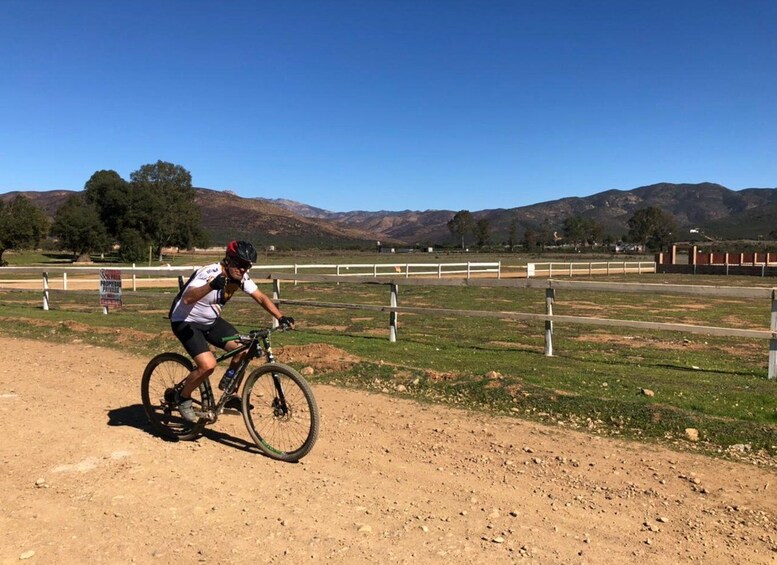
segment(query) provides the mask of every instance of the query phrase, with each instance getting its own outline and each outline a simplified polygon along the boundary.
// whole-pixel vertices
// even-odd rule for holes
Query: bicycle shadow
[[[130,405],[108,410],[108,426],[126,426],[131,427],[168,442],[179,442],[177,438],[171,438],[160,435],[149,423],[142,404]],[[201,436],[207,439],[238,450],[268,457],[257,448],[255,444],[229,434],[205,427]]]

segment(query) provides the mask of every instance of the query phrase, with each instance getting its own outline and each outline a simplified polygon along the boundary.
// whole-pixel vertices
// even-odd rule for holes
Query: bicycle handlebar
[[[222,342],[225,343],[235,340],[242,342],[250,342],[257,338],[267,338],[271,333],[278,332],[291,331],[293,328],[286,326],[279,326],[275,328],[270,328],[251,330],[246,334],[238,334],[222,338]]]

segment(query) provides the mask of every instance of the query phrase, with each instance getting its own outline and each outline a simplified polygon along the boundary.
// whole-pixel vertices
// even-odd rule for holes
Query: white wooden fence
[[[556,262],[538,263],[528,263],[526,269],[527,278],[541,277],[548,278],[555,276],[587,276],[600,275],[656,273],[656,262],[632,261],[615,262],[611,261],[602,261],[600,262],[576,262],[560,263]]]
[[[363,277],[348,278],[332,276],[298,275],[293,277],[280,273],[252,274],[252,278],[256,280],[263,278],[273,281],[273,299],[280,303],[318,307],[356,309],[389,312],[389,341],[396,341],[398,333],[398,314],[403,312],[430,315],[484,317],[545,322],[545,355],[553,356],[553,323],[563,323],[635,328],[729,337],[769,339],[768,370],[768,379],[777,380],[777,288],[735,287],[633,283],[618,283],[583,281],[524,279],[433,279],[425,280],[413,279],[380,281],[390,288],[390,305],[345,304],[283,299],[280,291],[281,281],[375,283],[374,279]],[[771,316],[769,329],[732,328],[672,323],[554,315],[553,308],[557,290],[581,290],[602,292],[683,295],[702,297],[724,297],[746,299],[761,299],[770,304]],[[545,314],[493,311],[479,311],[399,306],[399,285],[426,286],[458,286],[532,288],[545,290]]]
[[[384,273],[378,284],[386,284],[390,288],[389,305],[342,304],[283,299],[280,292],[281,281],[294,282],[368,283],[376,285],[377,271],[375,265],[369,265],[373,273],[367,274],[352,271],[330,274],[303,274],[298,272],[261,271],[261,266],[254,267],[251,276],[256,281],[264,280],[273,282],[273,297],[277,302],[327,308],[344,308],[389,312],[389,340],[396,341],[398,333],[397,321],[400,313],[418,313],[431,315],[485,317],[545,321],[545,354],[551,357],[553,353],[553,323],[563,323],[635,328],[731,337],[769,339],[768,379],[777,379],[777,289],[761,287],[735,287],[582,281],[552,279],[484,277],[473,277],[472,264],[467,264],[467,269],[458,274],[467,276],[440,276],[439,264],[436,272],[408,270]],[[553,315],[553,306],[557,290],[582,290],[618,293],[674,294],[704,297],[731,297],[741,299],[763,300],[769,303],[771,310],[770,327],[766,329],[729,328],[686,324]],[[399,306],[399,285],[508,287],[518,289],[526,288],[543,289],[545,293],[545,314],[408,307]],[[79,268],[79,273],[99,272],[100,268],[90,267],[50,268],[42,273],[44,309],[49,308],[49,271],[59,271],[63,277],[63,288],[67,290],[67,273]],[[133,291],[138,273],[165,275],[169,278],[190,274],[194,267],[121,269],[132,273]],[[41,269],[17,268],[20,274],[41,273]],[[326,269],[334,266],[305,266]],[[483,269],[493,268],[493,263]],[[3,273],[13,268],[5,267]],[[420,277],[412,278],[410,272]]]

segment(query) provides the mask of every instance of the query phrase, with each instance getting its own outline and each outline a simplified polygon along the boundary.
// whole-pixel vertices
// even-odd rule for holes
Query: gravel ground
[[[150,433],[140,402],[139,381],[146,359],[78,343],[69,346],[0,337],[0,347],[15,359],[0,369],[0,509],[0,563],[250,563],[651,563],[777,563],[777,471],[748,464],[723,461],[655,446],[608,439],[509,418],[495,418],[383,396],[314,384],[322,416],[321,434],[314,450],[299,464],[276,463],[255,451],[239,415],[225,415],[196,442],[166,442]]]

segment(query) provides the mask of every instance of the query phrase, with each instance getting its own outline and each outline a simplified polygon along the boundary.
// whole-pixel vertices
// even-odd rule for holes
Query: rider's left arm
[[[269,313],[277,319],[282,318],[282,313],[276,306],[271,299],[260,290],[257,289],[249,295]]]

